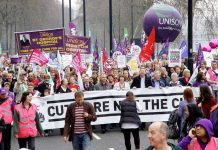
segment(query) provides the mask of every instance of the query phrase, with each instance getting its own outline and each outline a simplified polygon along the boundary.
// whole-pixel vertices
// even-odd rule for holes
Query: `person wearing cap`
[[[0,114],[2,115],[2,119],[3,118],[6,125],[6,129],[3,131],[2,136],[2,141],[0,145],[0,146],[2,149],[3,150],[10,150],[11,144],[11,128],[12,128],[11,124],[13,120],[13,113],[12,113],[14,108],[14,104],[12,98],[10,97],[8,97],[8,91],[4,88],[0,88]]]
[[[206,119],[201,119],[196,123],[195,128],[192,128],[189,132],[189,134],[180,141],[178,145],[180,147],[184,150],[217,150],[218,148],[218,140],[214,137],[213,126],[210,120]]]
[[[10,91],[10,87],[11,83],[9,82],[5,82],[3,87],[8,91],[8,96],[12,98],[13,102],[15,97],[14,95],[14,92],[12,92]]]

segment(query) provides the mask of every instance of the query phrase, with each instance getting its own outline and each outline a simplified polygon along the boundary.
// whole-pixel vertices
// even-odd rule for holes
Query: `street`
[[[101,134],[98,129],[94,134],[96,134],[95,135],[91,143],[91,150],[125,150],[124,140],[123,135],[118,128],[115,129],[110,130],[105,134]],[[71,144],[70,142],[64,143],[63,138],[63,137],[59,135],[59,130],[55,130],[52,136],[36,138],[36,150],[71,150],[73,149]],[[144,150],[149,144],[148,145],[147,131],[140,131],[141,146],[141,150]],[[10,150],[18,150],[18,143],[16,139],[14,137],[12,140],[12,149]],[[132,149],[134,150],[134,146],[133,137],[131,138],[132,142]],[[174,141],[170,140],[170,141],[174,143]]]

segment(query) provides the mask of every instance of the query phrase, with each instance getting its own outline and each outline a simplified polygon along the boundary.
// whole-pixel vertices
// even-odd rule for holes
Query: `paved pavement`
[[[124,140],[123,135],[118,128],[114,129],[111,130],[104,134],[101,134],[99,129],[97,128],[95,131],[95,138],[92,140],[91,145],[91,150],[125,150]],[[59,136],[59,130],[55,130],[52,135],[51,135],[47,137],[42,137],[36,138],[36,150],[73,150],[72,145],[70,142],[64,143],[63,138],[60,134]],[[142,150],[144,150],[149,144],[148,145],[147,131],[140,131],[141,147]],[[12,140],[12,149],[10,150],[18,150],[18,143],[16,139],[14,137]],[[132,142],[132,150],[134,150],[134,146],[133,137],[131,138]]]

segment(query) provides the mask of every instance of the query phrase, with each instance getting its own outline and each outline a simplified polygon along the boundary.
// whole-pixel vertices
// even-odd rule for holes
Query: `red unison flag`
[[[81,74],[83,71],[82,63],[80,53],[78,50],[77,52],[73,58],[72,61],[71,65],[72,63],[72,66],[77,70],[75,71],[79,71]]]
[[[42,52],[37,49],[34,49],[32,52],[28,61],[30,63],[35,63],[39,65],[40,66],[42,66],[48,63],[48,59],[44,56]]]
[[[150,60],[151,55],[155,52],[154,51],[155,46],[154,48],[155,40],[155,28],[153,27],[151,32],[149,36],[146,45],[145,43],[139,55],[140,62],[142,62]]]

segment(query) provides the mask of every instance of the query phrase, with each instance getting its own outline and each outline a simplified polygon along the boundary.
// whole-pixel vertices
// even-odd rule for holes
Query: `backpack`
[[[210,119],[213,124],[214,132],[214,137],[218,137],[218,107],[216,107],[211,113],[211,118]]]
[[[175,110],[171,112],[167,123],[169,128],[169,137],[167,138],[172,139],[178,139],[180,135],[179,133],[179,129],[177,124],[178,124],[179,117],[178,114],[178,109],[175,109]]]

